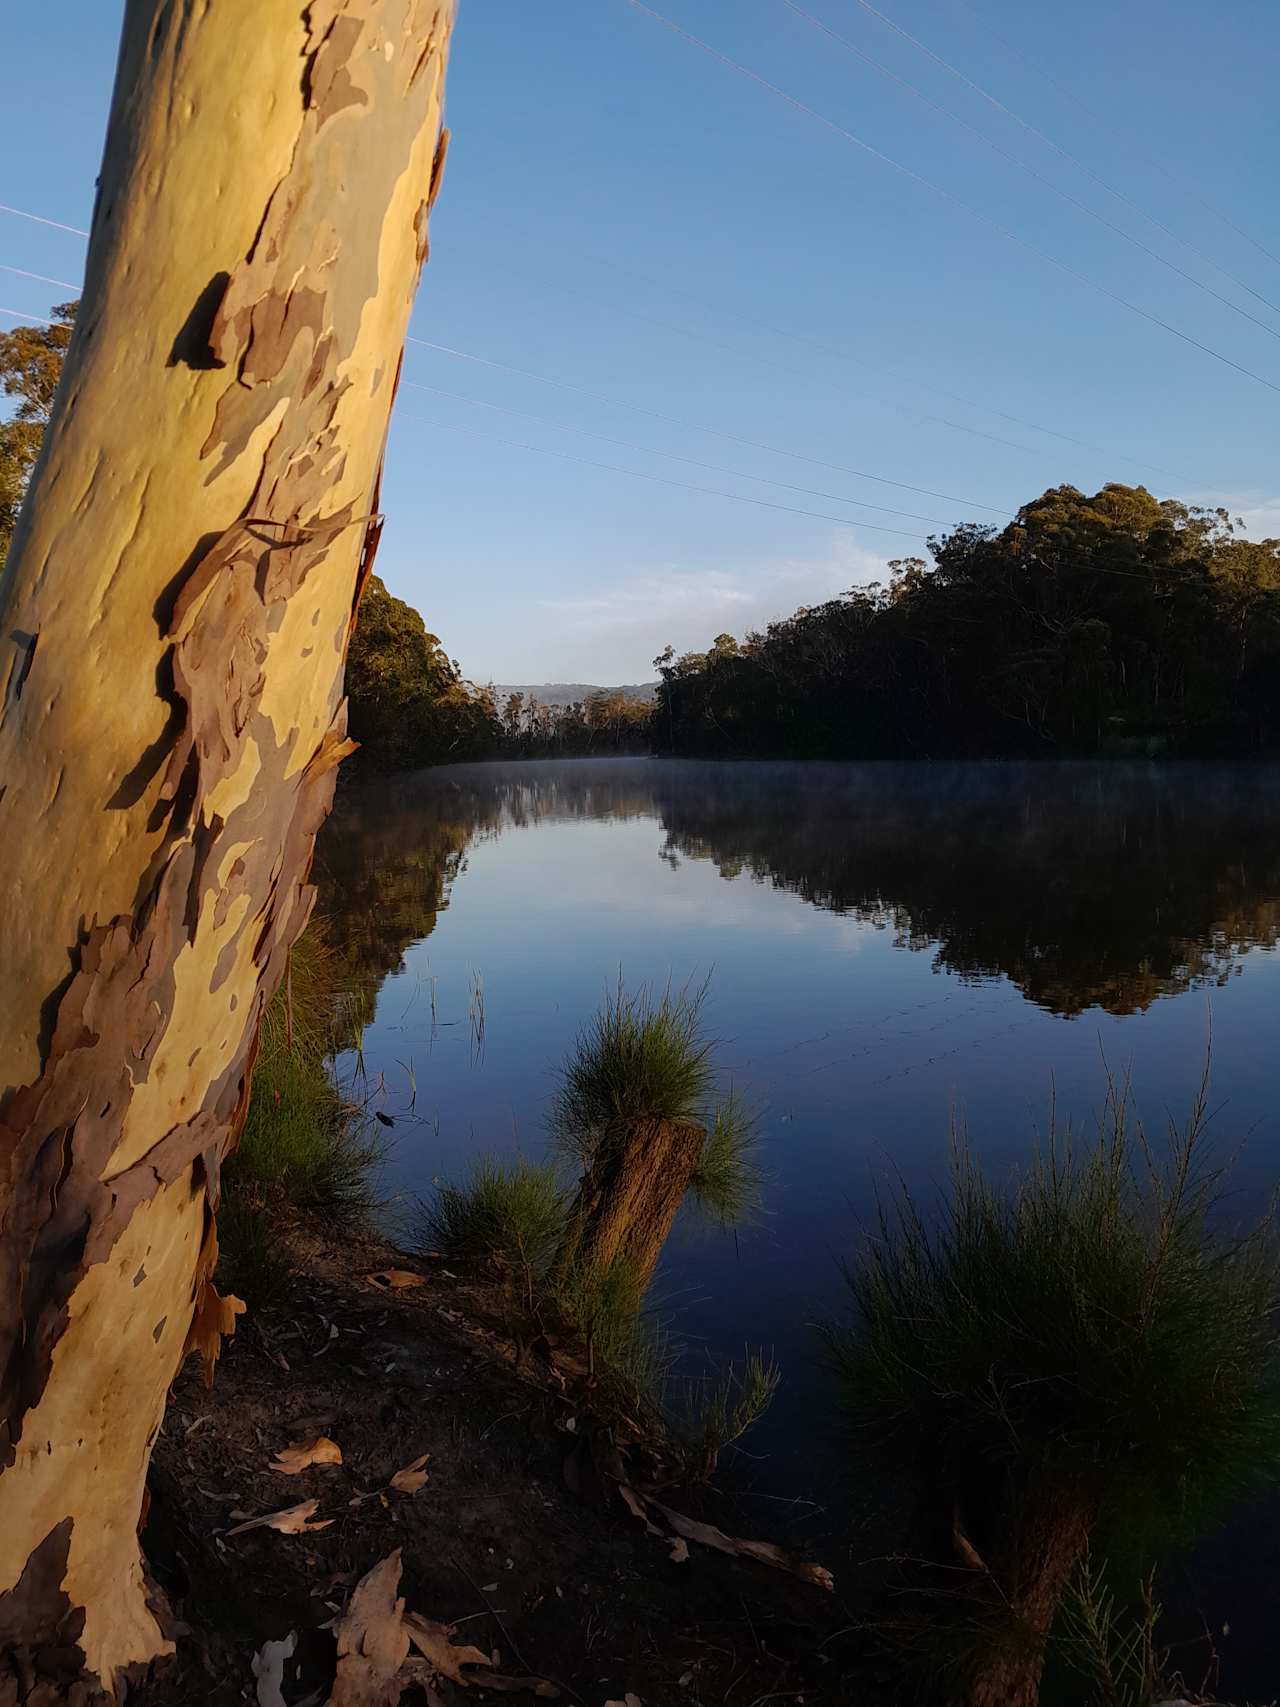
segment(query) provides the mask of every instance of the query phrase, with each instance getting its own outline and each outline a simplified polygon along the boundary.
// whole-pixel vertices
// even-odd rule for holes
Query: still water
[[[1027,1158],[1056,1103],[1057,1122],[1089,1127],[1101,1106],[1107,1071],[1131,1075],[1136,1102],[1153,1132],[1185,1113],[1211,1046],[1216,1139],[1235,1159],[1231,1185],[1247,1206],[1274,1187],[1280,1128],[1275,1094],[1280,1001],[1280,768],[1238,766],[767,764],[615,759],[444,768],[357,788],[341,799],[317,858],[324,907],[356,961],[370,1019],[362,1045],[366,1073],[396,1124],[386,1183],[403,1203],[466,1171],[476,1153],[541,1155],[556,1067],[609,987],[710,981],[705,1013],[727,1076],[758,1113],[768,1212],[736,1238],[678,1226],[658,1275],[661,1306],[694,1356],[740,1357],[744,1344],[773,1348],[785,1379],[752,1449],[766,1455],[760,1485],[823,1500],[831,1462],[820,1433],[825,1391],[809,1323],[840,1306],[840,1265],[874,1212],[877,1188],[896,1176],[924,1195],[943,1177],[952,1122],[993,1169]]]

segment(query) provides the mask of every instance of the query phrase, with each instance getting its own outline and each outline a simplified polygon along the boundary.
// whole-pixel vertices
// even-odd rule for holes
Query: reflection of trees
[[[1280,790],[1254,767],[1084,765],[780,765],[604,760],[458,767],[356,788],[343,798],[322,841],[318,862],[323,902],[362,979],[375,988],[412,942],[429,934],[472,840],[511,827],[551,820],[659,816],[667,833],[665,859],[710,859],[726,877],[749,873],[814,905],[891,928],[906,947],[936,947],[937,964],[968,978],[1007,976],[1032,1002],[1069,1016],[1095,1005],[1117,1014],[1142,1010],[1157,997],[1225,979],[1248,946],[1280,942]]]
[[[745,870],[814,904],[892,928],[905,947],[936,946],[937,965],[969,978],[1004,975],[1037,1005],[1071,1016],[1095,1004],[1117,1015],[1141,1010],[1159,996],[1226,979],[1246,948],[1280,942],[1280,791],[1257,770],[1202,766],[1142,767],[1067,765],[692,766],[664,771],[654,790],[672,854],[712,860],[728,876]]]
[[[624,760],[551,763],[482,764],[442,768],[361,783],[343,791],[317,845],[316,873],[321,905],[353,988],[363,994],[368,1012],[384,978],[400,969],[406,949],[432,933],[472,843],[508,828],[559,820],[638,817],[654,813],[649,767]]]

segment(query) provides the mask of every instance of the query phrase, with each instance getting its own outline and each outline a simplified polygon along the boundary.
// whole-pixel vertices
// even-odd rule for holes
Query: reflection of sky
[[[734,1082],[760,1110],[764,1157],[773,1179],[763,1225],[734,1238],[678,1229],[659,1277],[680,1334],[727,1356],[755,1343],[775,1346],[788,1376],[762,1439],[793,1487],[811,1456],[800,1445],[818,1393],[808,1321],[840,1303],[837,1264],[874,1208],[875,1183],[897,1169],[911,1187],[926,1191],[944,1170],[949,1121],[961,1118],[978,1153],[1001,1166],[1026,1157],[1055,1094],[1059,1120],[1088,1125],[1103,1098],[1105,1065],[1133,1073],[1137,1096],[1154,1133],[1186,1108],[1203,1068],[1210,1004],[1204,991],[1156,1000],[1146,1013],[1117,1019],[1096,1009],[1069,1021],[1029,1003],[1003,978],[969,985],[875,925],[822,911],[745,873],[725,880],[710,861],[661,858],[666,836],[656,817],[541,823],[473,844],[433,935],[408,951],[404,970],[386,981],[363,1046],[370,1079],[386,1074],[386,1109],[398,1117],[388,1183],[397,1194],[424,1193],[434,1178],[460,1174],[477,1151],[540,1153],[554,1070],[609,985],[711,978],[706,1019]],[[1280,1006],[1277,955],[1256,949],[1242,957],[1243,974],[1212,993],[1214,1079],[1223,1103],[1215,1124],[1226,1148],[1245,1148],[1232,1179],[1246,1204],[1271,1183],[1277,1130],[1272,1052]],[[475,1060],[467,1014],[473,973],[484,984],[484,1056]],[[417,1121],[405,1119],[408,1065],[417,1073]],[[436,979],[437,1035],[431,1039],[430,980]]]

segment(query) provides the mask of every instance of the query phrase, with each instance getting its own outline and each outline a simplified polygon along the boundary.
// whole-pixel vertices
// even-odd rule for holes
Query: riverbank
[[[397,1548],[403,1556],[401,1591],[410,1609],[450,1624],[506,1674],[542,1679],[564,1699],[599,1707],[610,1701],[752,1704],[781,1699],[845,1702],[856,1678],[859,1701],[883,1700],[851,1640],[854,1615],[838,1559],[813,1560],[836,1571],[835,1589],[671,1535],[668,1517],[633,1515],[608,1463],[623,1439],[595,1434],[588,1387],[540,1357],[515,1368],[513,1346],[481,1325],[478,1295],[437,1259],[415,1259],[347,1226],[295,1213],[275,1229],[287,1252],[287,1277],[272,1302],[241,1322],[207,1390],[194,1365],[180,1378],[155,1452],[143,1544],[151,1570],[183,1626],[175,1655],[130,1697],[141,1707],[241,1702],[254,1684],[253,1659],[266,1643],[297,1636],[280,1699],[325,1701],[334,1674],[335,1640],[329,1625],[342,1614],[357,1580]],[[655,1496],[688,1518],[767,1543],[786,1538],[760,1530],[745,1502],[704,1487]],[[342,1456],[290,1475],[271,1466],[286,1447],[324,1437]],[[237,1527],[314,1500],[307,1532]],[[485,1689],[484,1673],[468,1672],[473,1688]],[[460,1699],[446,1683],[439,1699]]]

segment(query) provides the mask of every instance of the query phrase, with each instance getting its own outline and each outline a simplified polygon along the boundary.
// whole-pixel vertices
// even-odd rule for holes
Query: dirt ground
[[[508,1673],[548,1680],[562,1699],[595,1707],[611,1702],[761,1707],[768,1702],[879,1703],[851,1630],[857,1616],[836,1557],[815,1561],[837,1573],[833,1590],[762,1563],[672,1539],[666,1517],[633,1515],[609,1470],[618,1463],[613,1433],[593,1421],[590,1390],[531,1353],[517,1370],[509,1344],[478,1325],[472,1292],[438,1262],[416,1261],[370,1240],[307,1223],[290,1230],[293,1276],[282,1300],[241,1324],[207,1390],[193,1365],[179,1380],[155,1451],[143,1544],[150,1568],[182,1626],[177,1653],[129,1697],[139,1707],[254,1701],[252,1656],[269,1640],[298,1636],[282,1682],[285,1702],[325,1701],[334,1675],[335,1639],[329,1625],[342,1614],[357,1579],[395,1549],[402,1549],[402,1593],[410,1610],[449,1624]],[[673,1486],[657,1494],[670,1508],[739,1536],[770,1540],[728,1494]],[[342,1461],[287,1475],[270,1466],[280,1449],[318,1435],[337,1443]],[[287,1534],[265,1526],[230,1534],[240,1523],[312,1500],[317,1529]],[[441,1680],[416,1698],[459,1702],[492,1693],[476,1670],[465,1687]],[[425,1457],[426,1480],[412,1493],[391,1487],[392,1476]],[[407,1283],[386,1289],[367,1277],[389,1269]]]

